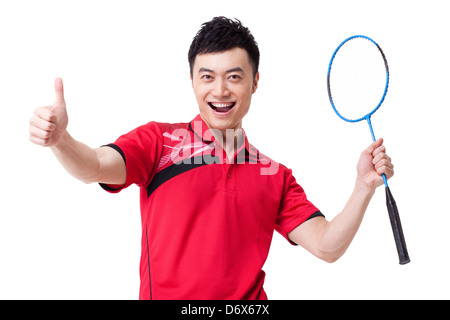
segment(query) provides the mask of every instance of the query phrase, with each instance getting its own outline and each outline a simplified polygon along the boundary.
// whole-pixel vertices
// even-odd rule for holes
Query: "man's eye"
[[[231,75],[229,78],[232,80],[238,80],[242,78],[238,75]]]
[[[212,76],[208,75],[203,75],[201,78],[205,80],[211,80],[212,78]]]

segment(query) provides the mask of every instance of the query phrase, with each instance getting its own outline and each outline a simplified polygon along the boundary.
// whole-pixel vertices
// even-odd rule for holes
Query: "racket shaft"
[[[396,203],[390,191],[389,187],[386,187],[386,202],[388,210],[390,220],[392,228],[400,262],[400,264],[406,264],[410,262],[410,260],[407,249],[405,240],[399,215]]]

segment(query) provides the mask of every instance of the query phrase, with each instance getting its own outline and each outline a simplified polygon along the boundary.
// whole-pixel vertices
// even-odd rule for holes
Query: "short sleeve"
[[[309,219],[319,216],[323,216],[319,209],[309,201],[303,189],[296,181],[290,169],[286,169],[284,176],[284,181],[283,194],[276,221],[276,230],[292,244],[295,244],[290,241],[287,235],[298,226]]]
[[[99,184],[102,188],[111,193],[116,193],[129,186],[135,184],[141,187],[149,184],[155,172],[161,154],[163,142],[160,128],[156,122],[150,122],[131,131],[119,137],[114,143],[103,146],[110,147],[119,152],[123,159],[126,166],[127,177],[125,185],[117,185]]]

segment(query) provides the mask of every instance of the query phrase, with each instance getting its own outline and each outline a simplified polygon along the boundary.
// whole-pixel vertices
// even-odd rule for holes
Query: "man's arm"
[[[50,147],[60,162],[67,171],[76,178],[86,183],[99,182],[109,184],[125,184],[126,178],[126,166],[120,154],[112,148],[101,148],[93,149],[82,143],[73,139],[67,131],[68,117],[64,95],[62,79],[58,78],[55,81],[55,89],[56,99],[52,106],[37,108],[30,120],[30,140],[34,143],[43,146]]]
[[[383,184],[382,174],[384,173],[387,179],[393,176],[393,166],[390,159],[386,153],[385,148],[382,144],[383,140],[379,139],[362,152],[357,167],[357,177],[354,189],[350,197],[343,210],[333,219],[329,223],[324,217],[318,217],[311,219],[300,225],[287,235],[290,240],[302,246],[316,256],[328,262],[333,262],[340,258],[346,251],[354,237],[362,221],[364,214],[373,195],[377,187]]]

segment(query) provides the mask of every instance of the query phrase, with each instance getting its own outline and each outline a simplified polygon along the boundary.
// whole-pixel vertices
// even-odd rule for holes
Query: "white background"
[[[1,187],[0,196],[0,299],[137,299],[139,286],[140,224],[138,188],[133,186],[117,195],[106,194],[98,185],[85,185],[66,174],[49,150],[32,144],[28,139],[28,121],[36,107],[52,104],[54,100],[53,81],[57,76],[63,77],[69,116],[69,130],[75,138],[93,147],[112,142],[120,135],[148,121],[189,122],[198,111],[189,79],[187,52],[192,39],[202,23],[218,15],[239,18],[254,34],[261,50],[260,83],[244,126],[251,142],[264,153],[291,168],[312,201],[330,220],[342,209],[352,190],[359,154],[372,141],[366,123],[349,124],[342,121],[332,111],[326,91],[326,72],[332,52],[343,39],[354,34],[364,34],[376,40],[384,50],[390,66],[391,80],[386,101],[372,119],[376,136],[383,138],[396,167],[390,186],[397,201],[412,262],[404,267],[399,264],[385,204],[384,189],[380,188],[373,198],[359,232],[344,257],[334,264],[322,262],[301,248],[291,246],[276,233],[264,270],[267,274],[265,288],[270,299],[449,299],[450,238],[448,121],[450,57],[448,6],[445,1],[249,1],[55,1],[2,1],[0,5],[0,153]]]

